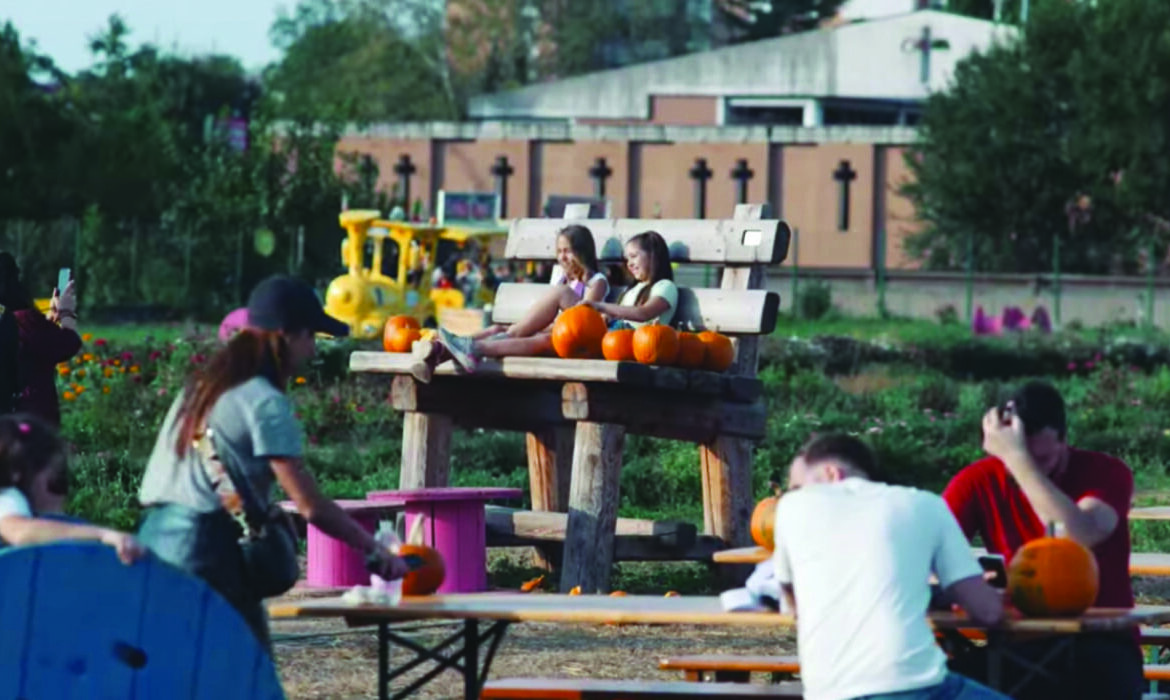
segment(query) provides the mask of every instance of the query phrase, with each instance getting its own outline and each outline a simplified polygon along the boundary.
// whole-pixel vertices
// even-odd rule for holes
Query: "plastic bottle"
[[[401,598],[402,579],[388,581],[380,577],[377,573],[377,561],[372,555],[367,557],[366,562],[367,569],[371,572],[370,587],[385,596],[384,604],[397,605]],[[377,542],[392,553],[397,554],[401,543],[395,531],[394,524],[388,521],[381,521],[374,537]]]

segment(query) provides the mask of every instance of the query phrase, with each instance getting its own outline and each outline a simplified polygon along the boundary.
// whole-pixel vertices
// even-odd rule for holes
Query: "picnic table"
[[[1148,520],[1159,521],[1170,520],[1170,506],[1153,506],[1149,507],[1132,508],[1128,514],[1129,521],[1140,520]]]
[[[599,624],[703,625],[733,627],[772,627],[778,630],[792,629],[796,623],[791,616],[768,612],[725,612],[717,596],[682,596],[678,597],[526,594],[514,593],[477,593],[405,598],[396,606],[354,605],[337,598],[309,600],[273,601],[267,608],[272,619],[303,618],[340,618],[352,625],[371,624],[378,627],[378,693],[380,699],[408,697],[445,669],[454,669],[464,675],[465,699],[477,698],[508,625],[518,622],[539,622]],[[1091,632],[1115,631],[1145,625],[1170,622],[1170,607],[1140,606],[1133,609],[1091,609],[1077,618],[1012,620],[988,632],[990,681],[996,685],[1005,655],[1000,642],[1015,635],[1029,634],[1076,635]],[[396,622],[439,619],[462,621],[462,628],[430,649],[393,631],[389,624]],[[959,613],[941,612],[928,615],[933,625],[940,630],[981,629],[979,625]],[[438,665],[391,697],[388,682],[430,660]],[[389,649],[391,642],[413,653],[414,657],[391,670]],[[486,652],[481,661],[480,647],[487,644]]]
[[[1130,554],[1130,575],[1139,576],[1170,577],[1170,553],[1136,552]],[[758,564],[765,561],[771,556],[771,552],[762,547],[756,546],[722,550],[713,554],[712,558],[715,563],[726,564]],[[976,556],[984,556],[989,553],[984,548],[972,548],[972,554]]]

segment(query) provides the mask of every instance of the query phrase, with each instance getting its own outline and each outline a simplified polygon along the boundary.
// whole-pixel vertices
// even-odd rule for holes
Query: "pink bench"
[[[370,502],[390,504],[403,507],[405,515],[405,532],[410,533],[415,520],[424,516],[423,543],[438,550],[444,559],[447,574],[437,593],[463,593],[487,590],[485,504],[488,500],[522,498],[522,490],[513,488],[481,488],[445,487],[408,490],[368,492],[367,497]]]
[[[307,557],[305,585],[309,587],[350,587],[360,585],[369,585],[370,575],[366,569],[363,555],[346,544],[327,535],[312,525],[307,524]],[[403,508],[395,503],[352,499],[334,501],[371,533],[376,531],[379,521],[392,516]],[[286,512],[297,513],[295,505],[289,500],[280,504]]]

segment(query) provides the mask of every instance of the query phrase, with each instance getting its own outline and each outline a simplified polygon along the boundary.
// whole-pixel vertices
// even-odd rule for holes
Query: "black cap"
[[[247,306],[249,326],[267,330],[292,331],[306,330],[324,333],[337,337],[343,337],[349,335],[349,326],[326,313],[319,298],[311,286],[299,280],[287,276],[275,275],[260,282],[252,291]]]

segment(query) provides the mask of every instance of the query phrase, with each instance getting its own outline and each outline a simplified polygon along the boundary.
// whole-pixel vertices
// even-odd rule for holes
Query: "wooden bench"
[[[774,681],[788,680],[799,674],[800,668],[798,656],[743,655],[708,654],[664,658],[659,663],[660,670],[681,670],[685,680],[695,682],[704,680],[709,674],[717,682],[749,682],[751,673],[769,673]]]
[[[764,436],[766,417],[758,377],[758,336],[774,331],[780,296],[764,289],[765,266],[781,263],[787,255],[789,228],[783,221],[762,218],[762,205],[739,205],[734,220],[660,220],[517,219],[511,222],[504,256],[511,260],[554,260],[556,233],[568,223],[582,223],[592,231],[601,262],[621,262],[627,239],[645,230],[657,230],[668,244],[674,262],[716,265],[723,269],[719,289],[681,289],[675,325],[691,330],[710,329],[730,335],[736,347],[736,361],[726,374],[634,363],[516,356],[483,363],[473,376],[466,376],[448,362],[438,367],[430,384],[417,383],[409,373],[413,359],[407,354],[356,351],[350,358],[350,371],[391,374],[391,405],[404,413],[400,489],[446,486],[449,480],[451,431],[454,425],[526,432],[532,510],[568,513],[560,583],[562,592],[579,585],[583,593],[608,591],[614,544],[622,450],[626,434],[640,434],[698,443],[704,507],[704,533],[721,539],[726,547],[749,543],[748,525],[753,502],[750,488],[753,444]],[[493,322],[508,323],[518,320],[549,288],[541,284],[504,284],[498,289],[492,311]]]
[[[700,683],[626,680],[517,678],[488,681],[479,696],[485,700],[676,700],[718,698],[766,698],[800,700],[803,696],[799,682],[761,685],[743,683]]]

